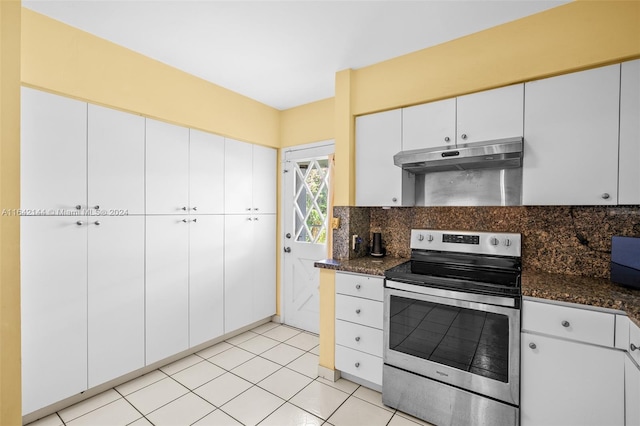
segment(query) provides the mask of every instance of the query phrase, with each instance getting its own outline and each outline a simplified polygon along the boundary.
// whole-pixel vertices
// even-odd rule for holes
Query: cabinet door
[[[402,110],[402,150],[410,150],[448,146],[455,146],[456,136],[456,98],[451,98],[440,101],[404,108]]]
[[[522,426],[546,425],[581,426],[624,425],[624,353],[617,350],[542,336],[522,333],[521,370],[521,422]]]
[[[189,285],[188,281],[189,265],[189,224],[185,216],[167,215],[165,216],[146,216],[146,262],[145,266],[146,282],[146,364],[148,365],[189,348]]]
[[[618,138],[620,66],[614,65],[526,83],[525,114],[525,142],[523,162],[523,204],[528,205],[582,205],[617,204],[618,160]]]
[[[626,425],[640,425],[640,368],[627,356],[625,359],[625,403],[626,408],[625,417]]]
[[[99,206],[99,210],[123,210],[130,214],[144,214],[145,190],[144,184],[145,146],[145,126],[143,117],[114,110],[94,105],[88,105],[88,201],[90,209]]]
[[[251,293],[253,297],[253,321],[257,321],[275,314],[276,306],[276,215],[259,215],[253,217],[253,240],[252,244],[253,248],[252,261],[255,262],[252,268],[253,272],[252,286],[253,286]]]
[[[86,156],[87,118],[87,103],[27,88],[22,88],[21,101],[21,209],[32,209],[75,210],[77,205],[83,209],[87,207],[87,160]],[[46,214],[65,214],[62,212],[50,211]]]
[[[629,345],[626,349],[630,351],[630,354],[636,363],[640,364],[640,349],[631,350],[631,344],[633,344],[635,348],[640,348],[640,328],[635,323],[631,322],[629,324]]]
[[[463,96],[457,97],[457,144],[468,143],[523,136],[524,84],[518,84]]]
[[[65,398],[78,394],[87,389],[87,232],[86,217],[21,217],[21,307],[23,414],[27,414]]]
[[[145,334],[144,317],[144,276],[145,220],[143,216],[91,218],[89,223],[88,254],[88,387],[93,387],[145,366],[144,345]]]
[[[231,332],[251,323],[253,319],[253,286],[252,282],[254,278],[253,271],[255,267],[253,256],[254,251],[253,230],[253,217],[242,215],[226,215],[225,220],[225,241],[224,296],[225,306],[224,313],[225,317],[224,328],[225,333]]]
[[[223,325],[224,315],[224,215],[200,215],[190,218],[189,292],[189,342],[192,347],[220,336],[224,333]]]
[[[191,213],[208,214],[224,214],[224,138],[220,136],[190,129],[189,178],[189,205]]]
[[[640,204],[640,148],[640,126],[639,122],[640,112],[640,60],[621,63],[620,113],[619,180],[619,204]]]
[[[146,214],[174,214],[186,211],[188,207],[189,171],[189,129],[149,119],[146,119]]]
[[[356,206],[390,206],[413,205],[413,198],[408,193],[403,200],[403,178],[409,178],[408,174],[394,164],[393,156],[401,151],[402,143],[402,109],[398,109],[389,111],[362,116],[356,118]]]
[[[230,139],[225,139],[225,191],[224,195],[225,199],[225,213],[230,214],[246,214],[251,211],[252,207],[253,163],[253,149],[251,144],[237,141]]]
[[[275,149],[254,145],[253,148],[253,177],[252,190],[253,196],[252,207],[254,213],[267,214],[276,214],[276,189],[277,167],[277,153]]]

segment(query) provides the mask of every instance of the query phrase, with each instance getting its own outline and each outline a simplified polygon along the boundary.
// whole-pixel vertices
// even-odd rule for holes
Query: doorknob
[[[287,239],[290,239],[291,237],[291,233],[288,233],[285,235]]]
[[[289,253],[291,252],[291,248],[289,247],[285,247],[284,250],[285,253]]]

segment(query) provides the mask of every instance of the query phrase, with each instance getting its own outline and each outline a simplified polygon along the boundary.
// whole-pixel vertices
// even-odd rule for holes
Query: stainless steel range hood
[[[454,148],[450,147],[442,147],[404,151],[400,152],[394,156],[394,164],[409,172],[416,174],[422,174],[436,172],[455,171],[481,169],[499,169],[516,168],[522,166],[523,145],[523,137],[517,137],[490,141],[465,144]]]

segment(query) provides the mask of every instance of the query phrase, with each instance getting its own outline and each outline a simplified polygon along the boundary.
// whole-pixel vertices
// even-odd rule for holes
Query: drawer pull
[[[538,347],[537,346],[535,343],[531,342],[530,344],[529,342],[529,348],[530,348],[534,350]]]
[[[361,288],[361,284],[358,284],[354,287],[358,290],[362,289]]]
[[[356,368],[359,368],[360,364],[361,363],[357,362],[354,364]]]
[[[635,345],[636,344],[631,343],[630,346],[630,350],[632,351],[639,350],[640,348],[640,347]]]
[[[361,310],[360,309],[356,309],[355,312],[356,314],[360,314]]]
[[[355,341],[358,342],[360,341],[360,337],[358,335],[356,338],[355,336]],[[634,346],[633,343],[632,346]]]
[[[569,322],[565,320],[566,321],[562,321],[561,325],[566,328],[570,326],[570,323]]]

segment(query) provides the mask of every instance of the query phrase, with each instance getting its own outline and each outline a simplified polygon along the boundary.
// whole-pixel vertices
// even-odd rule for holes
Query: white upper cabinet
[[[403,179],[413,179],[409,174],[394,164],[393,156],[402,150],[402,109],[397,109],[388,111],[356,117],[356,206],[410,206],[414,204],[413,187],[409,193],[403,194]]]
[[[525,142],[523,162],[523,205],[583,205],[616,204],[618,191],[618,139],[620,68],[619,64],[526,83],[525,89]]]
[[[21,209],[51,210],[47,214],[65,214],[54,210],[74,211],[78,205],[81,210],[87,208],[87,103],[28,88],[23,87],[21,93]]]
[[[620,135],[619,158],[619,204],[640,204],[640,60],[636,60],[622,63],[621,68],[620,113]]]
[[[409,107],[402,109],[402,150],[406,151],[410,150],[448,146],[455,146],[456,142],[456,99],[453,98]]]
[[[469,143],[522,136],[523,132],[524,84],[518,84],[457,97],[457,144]]]
[[[187,213],[189,206],[189,129],[150,119],[146,119],[146,214],[168,214]]]
[[[230,139],[225,139],[225,214],[268,214],[276,212],[276,178],[277,169],[276,150]]]
[[[190,214],[220,214],[224,213],[224,138],[221,136],[190,129],[189,154],[189,200]]]
[[[88,163],[88,203],[90,208],[100,210],[124,210],[128,214],[144,214],[144,205],[145,177],[144,173],[145,157],[145,121],[143,117],[89,104],[88,109],[88,151],[87,155]]]

